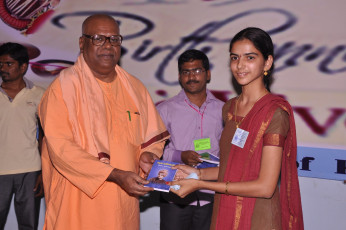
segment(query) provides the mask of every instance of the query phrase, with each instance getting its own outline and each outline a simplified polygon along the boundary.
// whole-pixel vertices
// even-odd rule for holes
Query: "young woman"
[[[185,165],[176,166],[187,174],[194,172],[198,175],[200,180],[189,179],[171,183],[180,185],[180,190],[170,190],[182,197],[198,189],[207,189],[216,191],[211,229],[220,229],[245,230],[249,229],[270,230],[303,229],[303,221],[296,163],[296,157],[297,149],[295,125],[292,108],[286,100],[270,93],[269,84],[273,67],[273,44],[269,35],[261,29],[251,27],[243,30],[234,36],[230,44],[230,67],[234,78],[241,87],[241,94],[237,97],[230,100],[223,106],[223,117],[225,125],[220,142],[220,167],[203,169],[199,170]],[[215,179],[219,182],[211,182]]]

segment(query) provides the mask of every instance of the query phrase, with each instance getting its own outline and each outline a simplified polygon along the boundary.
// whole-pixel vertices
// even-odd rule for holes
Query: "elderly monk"
[[[79,40],[81,54],[73,66],[62,71],[46,91],[39,108],[39,114],[46,137],[44,141],[44,150],[42,154],[42,162],[44,186],[46,197],[46,212],[44,229],[64,230],[69,229],[77,230],[98,229],[139,229],[139,197],[154,189],[142,186],[149,182],[138,175],[147,174],[154,161],[162,155],[165,140],[170,136],[157,112],[149,94],[141,82],[117,65],[120,57],[120,46],[122,39],[117,22],[111,17],[107,15],[92,15],[85,20],[82,26],[82,35]],[[109,164],[104,164],[100,159],[106,156],[109,160]]]

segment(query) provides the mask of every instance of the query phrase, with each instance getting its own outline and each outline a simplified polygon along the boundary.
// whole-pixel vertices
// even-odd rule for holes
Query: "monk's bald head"
[[[82,25],[82,35],[79,39],[80,52],[83,56],[85,61],[96,78],[98,78],[103,81],[104,81],[109,82],[115,78],[116,74],[115,67],[119,61],[121,53],[121,49],[120,44],[116,44],[112,45],[110,40],[112,36],[119,36],[120,34],[119,28],[118,24],[113,17],[103,14],[96,14],[86,18]],[[103,43],[96,42],[96,46],[94,43],[94,37],[97,36],[102,39],[103,39]],[[106,81],[106,79],[110,80],[110,81]]]
[[[106,14],[95,14],[90,16],[85,19],[82,25],[82,34],[88,33],[89,32],[88,30],[92,27],[96,20],[97,21],[106,21],[113,22],[114,24],[114,26],[118,27],[118,24],[114,18]]]

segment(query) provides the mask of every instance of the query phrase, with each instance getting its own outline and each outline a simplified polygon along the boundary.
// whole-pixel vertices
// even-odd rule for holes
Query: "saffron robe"
[[[58,78],[53,82],[44,95],[39,108],[39,114],[45,135],[42,156],[42,166],[46,204],[46,212],[44,229],[76,229],[139,229],[139,203],[138,198],[130,196],[115,183],[106,181],[113,168],[140,173],[139,158],[144,151],[154,152],[159,158],[162,154],[164,142],[169,136],[164,125],[157,112],[148,92],[140,81],[127,73],[121,67],[116,66],[117,77],[112,83],[106,84],[96,80],[81,55],[80,55],[75,65],[61,72]],[[110,155],[110,164],[105,164],[98,160],[98,152],[104,152]]]

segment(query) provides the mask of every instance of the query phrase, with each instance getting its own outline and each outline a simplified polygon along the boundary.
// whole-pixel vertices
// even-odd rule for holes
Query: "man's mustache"
[[[7,75],[9,75],[9,73],[0,71],[0,76]]]
[[[199,83],[199,81],[195,80],[188,80],[190,81],[186,82],[186,84],[197,83]]]

